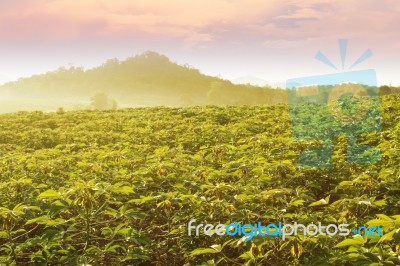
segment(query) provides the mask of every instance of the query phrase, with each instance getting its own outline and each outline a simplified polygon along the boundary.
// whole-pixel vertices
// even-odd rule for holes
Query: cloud
[[[285,49],[290,48],[303,46],[307,39],[299,40],[292,40],[278,39],[276,40],[268,40],[264,42],[263,43],[262,45],[267,48],[278,48]]]
[[[27,41],[31,40],[54,41],[79,41],[100,38],[108,39],[128,37],[140,40],[161,40],[171,39],[180,40],[183,47],[193,47],[206,43],[211,44],[216,42],[240,45],[249,42],[257,42],[261,46],[272,47],[280,45],[287,47],[295,45],[301,40],[318,37],[346,35],[350,37],[356,37],[373,35],[386,37],[387,32],[399,33],[395,23],[399,22],[398,14],[400,2],[393,0],[374,1],[370,0],[361,1],[295,0],[284,1],[274,0],[255,0],[250,2],[246,0],[202,0],[121,0],[109,1],[87,0],[15,0],[0,2],[0,35],[3,41],[12,40]]]
[[[226,0],[220,1],[207,0],[203,1],[186,1],[176,0],[166,1],[162,0],[142,1],[113,1],[71,0],[67,1],[57,0],[48,1],[42,0],[32,0],[23,6],[20,1],[16,1],[14,5],[4,5],[0,12],[1,19],[0,34],[18,37],[30,36],[33,31],[41,37],[49,39],[60,38],[74,38],[86,34],[93,35],[106,33],[111,36],[115,33],[125,32],[132,33],[138,32],[156,34],[163,36],[180,37],[185,40],[210,41],[213,32],[204,33],[203,29],[221,22],[232,25],[249,22],[253,19],[261,18],[274,10],[274,5],[279,2],[274,0],[266,1],[256,0],[249,5],[248,1],[240,0],[235,2]],[[94,30],[95,25],[98,29]]]

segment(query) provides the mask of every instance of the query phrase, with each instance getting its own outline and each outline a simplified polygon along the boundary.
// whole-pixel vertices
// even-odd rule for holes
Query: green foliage
[[[297,142],[292,137],[287,105],[248,107],[250,106],[122,109],[115,111],[80,111],[59,113],[23,112],[0,116],[0,264],[5,265],[291,265],[399,265],[400,239],[400,166],[399,123],[400,99],[398,95],[381,97],[383,131],[363,134],[358,141],[381,148],[381,161],[375,164],[353,165],[346,162],[345,137],[334,140],[333,167],[325,169],[297,168],[300,151],[319,143],[312,140]],[[353,237],[303,236],[290,237],[283,241],[278,237],[255,236],[250,242],[241,237],[219,236],[187,236],[187,223],[194,218],[200,223],[272,223],[280,221],[288,223],[347,223],[354,227],[361,225],[381,225],[384,229],[384,237],[357,235]]]

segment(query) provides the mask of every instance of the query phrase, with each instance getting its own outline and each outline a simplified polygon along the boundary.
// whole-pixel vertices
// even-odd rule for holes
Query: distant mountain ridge
[[[255,86],[268,86],[268,82],[266,80],[252,76],[248,75],[247,76],[243,76],[233,79],[231,79],[232,83],[237,84],[249,84]]]
[[[273,82],[263,79],[249,75],[245,76],[242,76],[238,78],[232,79],[231,78],[232,83],[237,84],[249,84],[255,86],[267,87],[278,88],[284,88],[286,84],[285,83],[284,81],[277,81]]]
[[[108,60],[100,66],[85,70],[81,67],[72,67],[68,68],[62,67],[57,70],[7,83],[0,86],[0,91],[26,98],[44,98],[87,98],[98,92],[103,92],[127,106],[135,103],[152,106],[157,105],[176,106],[189,105],[226,104],[263,104],[284,101],[284,94],[282,90],[277,91],[267,87],[254,86],[247,84],[234,84],[230,81],[202,74],[200,71],[188,65],[179,65],[170,61],[167,57],[152,51],[148,51],[124,60],[112,59]]]

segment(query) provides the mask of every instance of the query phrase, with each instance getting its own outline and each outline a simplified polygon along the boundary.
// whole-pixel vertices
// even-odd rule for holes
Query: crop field
[[[247,106],[166,108],[162,107],[127,109],[113,111],[27,112],[0,115],[0,265],[400,265],[400,95],[388,95],[380,98],[382,131],[361,134],[359,142],[380,148],[381,156],[379,163],[363,164],[350,164],[346,159],[346,136],[333,139],[332,168],[299,168],[298,161],[301,152],[318,144],[317,140],[297,140],[293,139],[288,106],[283,104],[271,106]],[[197,224],[228,224],[234,222],[245,224],[287,222],[337,224],[349,224],[351,228],[363,225],[382,226],[384,236],[348,235],[289,236],[284,241],[279,237],[257,235],[248,241],[242,236],[193,234],[188,236],[188,222],[195,219]],[[298,112],[307,112],[307,107]]]

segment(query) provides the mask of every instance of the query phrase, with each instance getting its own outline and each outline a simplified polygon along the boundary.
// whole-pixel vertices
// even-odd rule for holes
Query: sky
[[[232,80],[244,76],[252,76],[272,82],[284,82],[289,78],[338,73],[342,71],[376,69],[378,84],[400,85],[400,0],[339,0],[335,1],[317,0],[180,0],[31,0],[0,0],[0,82],[6,81],[54,70],[61,66],[81,66],[88,68],[99,65],[111,58],[125,59],[148,50],[156,51],[169,57],[171,61],[181,64],[187,63],[206,74]],[[348,39],[348,45],[345,66],[342,70],[338,39]],[[349,66],[369,48],[374,55],[350,70]],[[331,68],[314,58],[319,50],[339,68]]]

